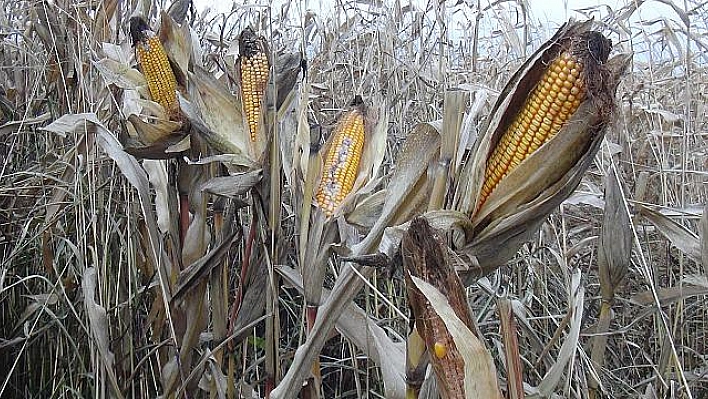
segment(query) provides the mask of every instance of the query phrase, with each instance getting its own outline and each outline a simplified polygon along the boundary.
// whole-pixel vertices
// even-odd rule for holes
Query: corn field
[[[218,13],[181,0],[170,3],[65,0],[1,1],[0,17],[0,398],[617,398],[708,398],[708,228],[707,195],[708,5],[700,1],[649,0],[579,9],[568,22],[544,21],[527,2],[348,1],[323,4],[255,1]]]

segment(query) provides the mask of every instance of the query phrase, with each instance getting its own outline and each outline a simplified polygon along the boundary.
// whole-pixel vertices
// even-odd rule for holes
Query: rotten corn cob
[[[270,67],[267,48],[265,41],[262,37],[256,35],[254,31],[250,28],[246,28],[241,34],[239,38],[239,62],[242,100],[244,112],[248,123],[251,141],[255,141],[257,136],[266,86],[269,79]]]
[[[363,152],[365,139],[364,116],[361,109],[356,108],[347,112],[341,117],[334,131],[330,146],[326,154],[321,180],[315,196],[316,202],[326,216],[331,216],[347,195],[352,191],[358,172]]]
[[[609,51],[604,37],[596,32],[590,32],[587,36],[579,39],[553,59],[543,73],[539,81],[514,117],[490,155],[486,165],[483,184],[477,209],[481,207],[502,179],[542,145],[556,135],[578,109],[580,105],[587,97],[589,76],[597,63],[606,61]],[[591,67],[589,75],[586,66]]]
[[[135,51],[136,58],[140,68],[147,82],[150,95],[152,100],[162,105],[170,115],[175,113],[179,108],[177,97],[177,81],[164,48],[158,37],[149,27],[144,19],[138,16],[130,18],[130,31]]]

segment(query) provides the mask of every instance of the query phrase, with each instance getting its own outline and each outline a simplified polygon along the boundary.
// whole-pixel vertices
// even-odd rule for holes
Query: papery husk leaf
[[[178,25],[163,9],[160,19],[159,38],[162,43],[166,53],[173,64],[173,71],[175,74],[178,82],[186,82],[186,77],[192,52],[192,42],[190,29],[188,24]]]
[[[407,202],[414,188],[421,178],[425,178],[429,163],[437,154],[440,143],[440,137],[435,125],[428,123],[422,123],[417,125],[407,137],[396,163],[395,169],[386,190],[386,199],[380,216],[362,242],[352,247],[353,254],[364,254],[373,249],[378,242],[385,228],[391,225],[400,207]]]
[[[139,116],[133,114],[128,117],[128,121],[132,124],[138,134],[138,140],[148,146],[165,141],[170,136],[178,137],[180,141],[184,137],[185,133],[178,132],[182,125],[180,122],[172,121],[168,119],[154,118],[154,122],[151,123],[143,121]]]
[[[107,85],[115,85],[120,88],[126,90],[134,90],[139,91],[144,98],[149,98],[149,93],[147,89],[147,83],[143,74],[136,69],[132,68],[128,65],[109,58],[105,58],[98,61],[93,62],[93,64],[99,72]]]
[[[474,257],[480,266],[465,277],[469,283],[480,275],[491,272],[514,256],[519,247],[534,236],[543,222],[577,187],[586,171],[592,163],[604,136],[604,130],[611,119],[611,113],[601,109],[602,103],[586,101],[580,107],[566,125],[552,138],[526,159],[503,179],[472,220],[475,229],[467,235],[472,238],[461,252]],[[623,54],[613,58],[605,64],[610,74],[606,78],[607,87],[614,93],[621,75],[629,65],[631,54]]]
[[[250,134],[242,110],[240,98],[233,94],[220,82],[214,78],[202,68],[196,67],[190,75],[190,91],[191,103],[180,97],[180,107],[185,115],[190,121],[198,134],[204,138],[216,151],[228,154],[238,154],[253,160],[250,143]]]
[[[605,180],[605,209],[603,219],[603,223],[598,246],[598,261],[600,286],[603,300],[609,302],[613,300],[616,287],[624,277],[629,267],[631,260],[632,243],[633,239],[630,216],[628,212],[622,189],[614,168],[611,168]]]
[[[359,201],[354,209],[349,213],[344,216],[347,222],[359,228],[370,229],[381,214],[385,200],[386,194],[386,190],[380,190],[366,197]]]

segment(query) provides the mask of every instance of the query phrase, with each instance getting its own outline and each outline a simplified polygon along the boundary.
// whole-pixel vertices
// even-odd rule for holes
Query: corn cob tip
[[[129,21],[129,31],[133,47],[140,43],[148,40],[151,35],[152,31],[147,23],[143,17],[139,16],[132,16]]]

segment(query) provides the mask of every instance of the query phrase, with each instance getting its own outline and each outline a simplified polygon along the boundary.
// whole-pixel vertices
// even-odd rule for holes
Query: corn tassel
[[[251,141],[255,141],[257,136],[266,86],[269,79],[270,68],[270,64],[264,39],[256,35],[250,28],[246,28],[241,34],[239,39],[240,51],[239,65],[240,71],[242,101],[245,114],[249,128]]]
[[[355,109],[346,113],[339,122],[333,134],[334,135],[327,153],[321,181],[315,197],[318,205],[327,216],[331,216],[344,199],[352,190],[357,176],[360,162],[362,157],[365,138],[364,117],[360,109]]]
[[[166,52],[158,37],[149,28],[146,22],[141,17],[133,17],[131,20],[131,33],[136,54],[136,58],[142,72],[145,77],[152,100],[160,104],[167,110],[168,114],[174,114],[179,108],[176,91],[177,89],[177,82]]]
[[[556,134],[577,110],[584,99],[586,90],[583,75],[583,65],[579,57],[568,51],[564,51],[550,63],[538,83],[497,144],[487,162],[483,184],[478,205],[478,210],[502,179],[542,145]]]

